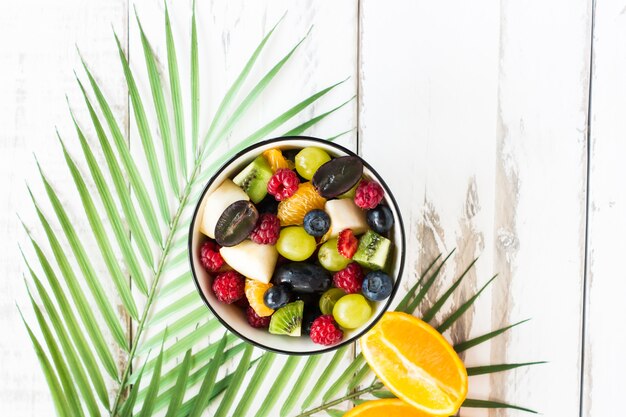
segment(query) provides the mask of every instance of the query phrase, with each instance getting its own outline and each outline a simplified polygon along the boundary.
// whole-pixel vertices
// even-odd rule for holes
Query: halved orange
[[[397,312],[386,312],[380,320],[360,341],[363,354],[370,366],[387,388],[399,398],[419,410],[432,415],[452,415],[457,411],[466,397],[468,385],[467,373],[464,365],[452,347],[439,332],[423,321],[408,314]]]
[[[365,402],[347,412],[344,417],[418,417],[431,417],[432,415],[421,411],[399,399],[383,399]]]

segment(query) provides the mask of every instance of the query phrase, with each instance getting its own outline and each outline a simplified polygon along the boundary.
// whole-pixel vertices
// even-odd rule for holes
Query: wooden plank
[[[626,193],[621,183],[626,169],[620,159],[626,149],[626,124],[623,116],[626,109],[626,83],[623,76],[626,69],[626,51],[622,41],[626,35],[626,9],[618,1],[596,2],[593,54],[593,66],[590,126],[589,220],[587,258],[587,300],[582,407],[581,416],[595,417],[608,414],[610,406],[625,388],[626,384],[621,376],[626,369],[621,358],[620,350],[626,341],[626,336],[619,330],[622,326],[619,310],[626,287],[621,277],[621,241],[626,229],[623,211],[626,204]]]
[[[15,307],[15,302],[24,310],[31,325],[36,326],[21,276],[27,273],[15,242],[22,244],[30,260],[35,258],[15,213],[19,213],[50,256],[43,231],[36,217],[23,181],[27,181],[51,221],[56,218],[48,202],[33,159],[35,153],[72,219],[79,235],[88,237],[91,233],[55,135],[55,126],[67,142],[71,155],[80,156],[80,151],[65,99],[67,93],[78,118],[90,137],[95,140],[72,70],[81,68],[74,44],[81,46],[85,57],[97,70],[98,77],[117,114],[125,115],[126,109],[125,92],[119,72],[112,71],[116,54],[111,33],[111,23],[125,38],[126,34],[126,0],[92,2],[70,1],[59,3],[35,0],[19,2],[3,2],[0,8],[0,24],[3,42],[0,52],[0,104],[1,182],[0,188],[5,191],[2,212],[4,236],[1,248],[2,281],[0,295],[0,326],[6,336],[0,342],[1,361],[0,404],[11,409],[11,414],[17,416],[51,415],[53,407],[48,389],[31,345]],[[92,259],[98,274],[107,278],[108,271],[97,256]],[[110,281],[103,279],[106,292],[113,295],[116,291]],[[97,247],[91,238],[84,241],[88,249]],[[54,228],[63,243],[63,232],[54,223]],[[110,346],[115,355],[120,355],[111,339]],[[85,165],[81,163],[78,167],[87,172]],[[114,309],[118,301],[113,299]]]
[[[331,93],[316,102],[283,127],[270,134],[266,138],[279,136],[294,127],[345,102],[356,94],[356,27],[357,3],[353,0],[330,3],[298,1],[268,1],[256,2],[215,0],[196,2],[199,49],[200,79],[200,133],[204,134],[225,92],[237,76],[256,46],[272,27],[287,12],[257,63],[236,102],[243,98],[252,86],[268,71],[314,26],[313,30],[292,58],[242,120],[220,149],[226,149],[308,96],[347,77],[352,77]],[[185,122],[188,133],[190,129],[189,102],[189,48],[191,1],[183,2],[168,2],[177,49],[184,109],[187,115]],[[163,29],[164,3],[158,0],[134,1],[142,24],[156,55],[163,78],[167,80],[167,53]],[[153,131],[156,132],[157,121],[153,116],[153,106],[138,29],[132,16],[130,28],[129,46],[131,67],[135,70]],[[305,133],[312,136],[329,137],[356,127],[356,101],[352,101],[336,113]],[[156,302],[154,307],[156,311],[183,295],[196,289],[191,281],[178,292]],[[186,262],[164,275],[161,283],[165,284],[188,268]],[[141,145],[134,124],[131,120],[131,147],[139,156]],[[286,359],[282,356],[278,356],[267,380],[268,385],[277,375]],[[356,130],[339,140],[344,145],[356,150]],[[146,337],[155,334],[176,318],[172,318],[147,330]],[[260,394],[251,410],[255,410],[262,402],[264,395]],[[215,340],[222,332],[218,332],[206,342]],[[235,362],[227,368],[234,371]],[[143,156],[135,159],[142,164]],[[208,412],[214,411],[218,407],[214,406]],[[277,408],[283,403],[279,399]]]
[[[470,379],[470,396],[505,400],[535,408],[547,415],[578,413],[581,298],[583,271],[585,207],[585,132],[589,47],[590,13],[587,1],[544,3],[493,2],[445,4],[399,1],[383,4],[365,0],[362,5],[360,132],[362,153],[388,180],[402,207],[408,239],[406,286],[414,281],[417,274],[437,252],[459,247],[445,274],[445,281],[434,290],[440,293],[474,256],[481,255],[476,268],[452,303],[455,307],[496,272],[501,275],[449,336],[452,341],[475,336],[531,316],[534,321],[481,347],[470,350],[464,358],[468,365],[548,359],[552,365]],[[487,415],[485,411],[466,409],[462,415]],[[561,385],[555,386],[547,375],[560,374]]]

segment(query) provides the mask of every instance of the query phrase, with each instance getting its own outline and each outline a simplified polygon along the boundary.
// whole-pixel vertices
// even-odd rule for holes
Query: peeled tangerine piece
[[[352,199],[344,199],[328,200],[325,205],[325,210],[331,220],[330,238],[336,237],[344,229],[351,229],[356,236],[366,232],[368,229],[368,225],[366,219],[365,212],[354,203]]]
[[[238,186],[229,179],[226,179],[221,185],[206,197],[206,201],[199,228],[202,233],[213,239],[215,238],[215,227],[220,217],[227,207],[233,203],[242,200],[249,201],[250,199],[243,189]]]
[[[255,243],[250,240],[246,240],[233,247],[221,247],[220,253],[225,262],[236,271],[248,278],[257,280],[266,284],[270,282],[273,274],[278,257],[278,253],[274,245],[263,245]]]

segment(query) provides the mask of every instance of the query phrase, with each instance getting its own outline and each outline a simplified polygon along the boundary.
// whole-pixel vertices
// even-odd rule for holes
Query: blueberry
[[[311,326],[315,319],[322,315],[320,310],[318,306],[312,305],[305,305],[302,323],[302,331],[303,335],[310,335]]]
[[[289,303],[292,293],[291,288],[287,285],[277,285],[269,288],[264,294],[264,304],[268,307],[275,310],[284,306]]]
[[[383,234],[389,231],[392,227],[394,223],[394,218],[392,212],[387,206],[379,205],[375,208],[367,211],[367,223],[376,233]]]
[[[373,301],[381,301],[389,297],[393,288],[393,283],[391,277],[387,274],[381,271],[372,271],[365,276],[362,285],[362,292],[365,297]]]
[[[324,235],[329,230],[330,224],[330,218],[327,213],[319,209],[315,209],[310,211],[305,215],[304,220],[304,227],[307,233],[312,236],[316,237],[320,237]]]

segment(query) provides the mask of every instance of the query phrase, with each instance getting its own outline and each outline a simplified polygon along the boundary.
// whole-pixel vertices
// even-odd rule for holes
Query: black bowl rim
[[[233,328],[215,311],[206,297],[200,285],[195,268],[192,249],[193,233],[193,227],[201,204],[209,188],[220,174],[239,157],[255,149],[269,144],[292,140],[304,140],[321,143],[335,148],[350,156],[354,156],[360,159],[364,165],[372,172],[387,190],[392,191],[383,179],[373,167],[360,156],[343,146],[325,139],[307,136],[284,136],[265,140],[246,147],[238,152],[222,165],[208,181],[198,200],[189,225],[188,242],[188,255],[191,271],[195,285],[204,303],[225,328],[243,340],[259,348],[281,354],[299,356],[307,356],[331,352],[356,341],[360,338],[375,325],[389,308],[400,286],[402,278],[406,251],[405,231],[400,209],[393,193],[389,192],[387,196],[395,208],[398,216],[396,222],[399,227],[402,246],[399,269],[392,292],[388,298],[381,313],[367,326],[355,335],[335,345],[319,350],[308,352],[297,352],[273,348],[250,339]]]

